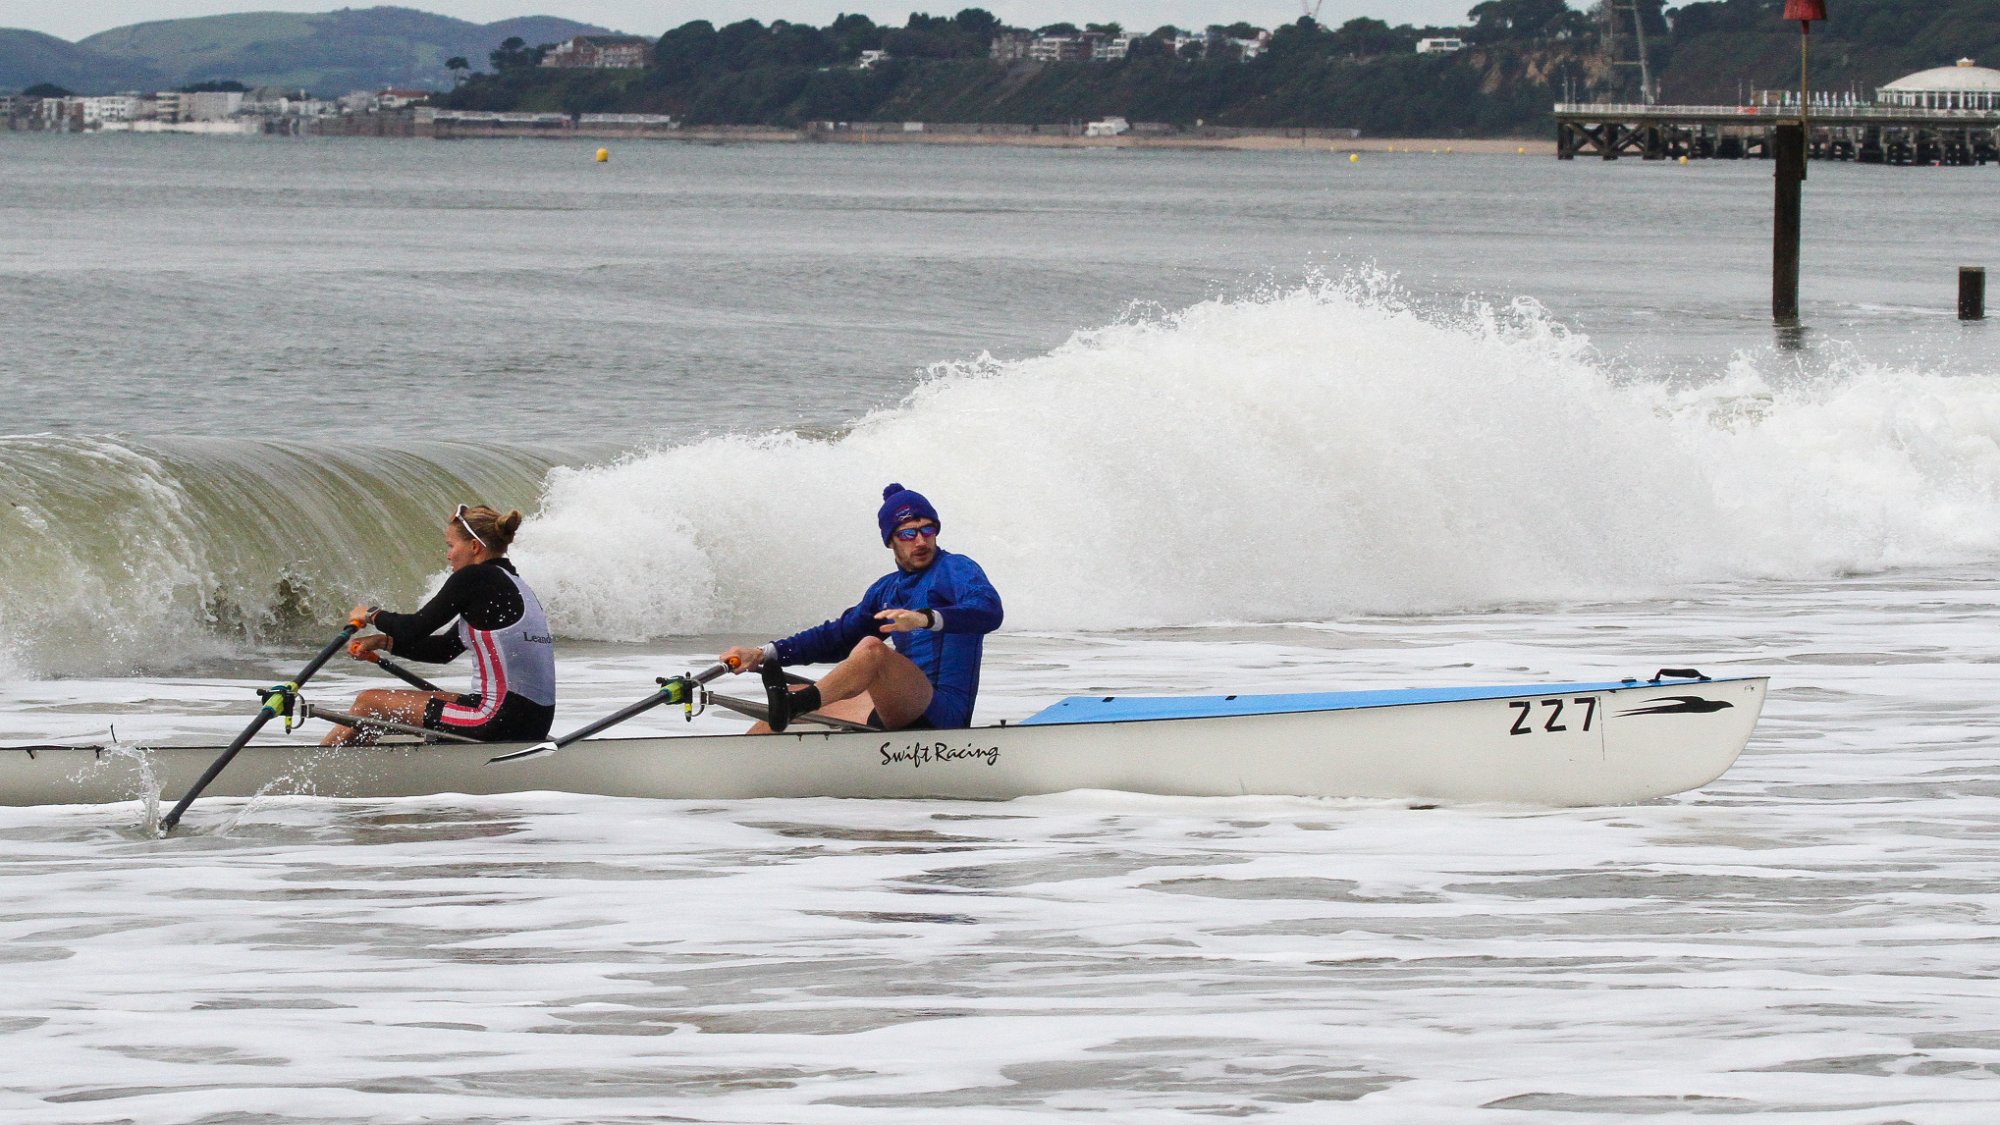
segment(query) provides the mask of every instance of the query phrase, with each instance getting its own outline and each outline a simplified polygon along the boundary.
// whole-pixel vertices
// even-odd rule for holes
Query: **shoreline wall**
[[[1185,129],[1160,124],[1134,123],[1129,132],[1114,136],[1087,136],[1082,122],[1025,125],[996,123],[813,122],[799,128],[756,125],[666,126],[579,122],[558,115],[533,123],[437,120],[426,114],[408,112],[323,119],[307,132],[325,136],[397,136],[446,140],[513,139],[663,140],[702,143],[918,144],[1063,148],[1262,150],[1290,149],[1346,153],[1391,152],[1555,154],[1555,144],[1547,138],[1433,138],[1363,137],[1357,129],[1295,128],[1260,129],[1207,126]]]

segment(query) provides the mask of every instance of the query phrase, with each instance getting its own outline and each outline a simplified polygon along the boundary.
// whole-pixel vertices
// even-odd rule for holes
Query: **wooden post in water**
[[[1981,267],[1961,267],[1959,278],[1958,316],[1961,321],[1983,320],[1985,316],[1985,269]]]
[[[1782,325],[1796,325],[1799,318],[1800,223],[1802,207],[1802,186],[1807,176],[1809,132],[1809,50],[1811,23],[1827,19],[1825,0],[1787,0],[1782,18],[1799,23],[1801,35],[1801,66],[1799,120],[1777,124],[1774,140],[1776,192],[1774,215],[1773,320]]]
[[[1774,219],[1772,314],[1778,324],[1796,324],[1799,318],[1799,294],[1802,197],[1802,184],[1806,178],[1805,126],[1803,122],[1782,122],[1775,128],[1776,183]]]

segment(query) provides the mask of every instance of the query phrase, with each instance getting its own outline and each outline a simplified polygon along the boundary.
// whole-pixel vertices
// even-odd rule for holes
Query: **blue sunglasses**
[[[921,537],[935,537],[940,529],[934,524],[914,527],[898,529],[892,533],[896,539],[907,542],[914,541]]]

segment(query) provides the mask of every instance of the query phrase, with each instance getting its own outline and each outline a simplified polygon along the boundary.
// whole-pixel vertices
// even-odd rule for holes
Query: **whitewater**
[[[1924,180],[1907,217],[1879,210],[1879,169],[1814,169],[1821,232],[1813,328],[1774,339],[1753,314],[1756,221],[1726,204],[1769,187],[1757,169],[1556,168],[1495,158],[1371,160],[1344,177],[1294,154],[1093,161],[1064,154],[651,148],[586,181],[557,146],[461,146],[438,168],[397,143],[189,145],[35,139],[0,164],[6,357],[0,360],[0,754],[38,743],[220,745],[358,600],[408,605],[442,580],[441,514],[474,499],[530,514],[513,552],[559,632],[562,731],[626,704],[666,676],[838,610],[883,568],[872,499],[898,479],[938,502],[946,546],[977,557],[1007,599],[1008,625],[989,645],[979,719],[1017,719],[1064,695],[1295,690],[1622,678],[1672,666],[1773,678],[1766,718],[1739,764],[1703,790],[1634,807],[1578,810],[1080,792],[1003,802],[630,801],[551,794],[344,801],[294,789],[196,803],[180,833],[156,838],[157,803],[0,810],[1,1114],[30,1122],[814,1122],[1671,1120],[1708,1117],[1850,1125],[1988,1121],[2000,1070],[1993,872],[2000,822],[1993,562],[2000,556],[2000,382],[1982,326],[1956,326],[1912,279],[1937,264],[1909,226],[1985,191],[1983,178]],[[1661,253],[1643,276],[1558,235],[1578,209],[1634,210],[1644,252],[1703,222],[1719,246],[1698,266]],[[723,733],[741,721],[658,710],[623,734]],[[309,690],[326,702],[387,681],[339,660]],[[135,313],[114,326],[54,314],[107,290]],[[240,184],[234,209],[201,192],[214,167]],[[154,212],[127,213],[134,178],[155,184]]]
[[[2000,382],[1854,361],[1803,381],[1738,360],[1707,382],[1673,384],[1623,373],[1531,302],[1423,313],[1379,275],[1362,273],[1093,328],[1041,357],[936,364],[904,401],[866,414],[840,433],[734,433],[564,465],[539,454],[426,442],[398,449],[36,436],[0,440],[0,468],[16,501],[1,518],[18,544],[0,571],[0,633],[17,668],[66,671],[112,668],[209,632],[237,641],[335,619],[354,602],[409,603],[442,578],[433,524],[454,497],[499,492],[533,513],[513,550],[565,637],[620,642],[786,627],[800,603],[836,607],[881,566],[866,529],[883,482],[908,479],[947,500],[951,542],[968,545],[1007,592],[1015,626],[1096,630],[1221,623],[1309,621],[1658,594],[1692,582],[1755,578],[1803,579],[1990,558],[2000,546]],[[782,528],[814,550],[783,552],[742,528]]]

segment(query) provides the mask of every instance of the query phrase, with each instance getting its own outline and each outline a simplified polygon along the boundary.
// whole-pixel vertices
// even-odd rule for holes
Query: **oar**
[[[380,667],[420,691],[435,693],[445,690],[425,679],[407,667],[391,660],[386,656],[377,651],[359,658],[374,663]]]
[[[489,764],[518,761],[551,754],[662,704],[691,704],[695,687],[712,681],[735,667],[734,663],[719,662],[691,676],[658,679],[659,690],[648,697],[556,740],[544,742],[490,759]]]
[[[364,730],[370,729],[418,736],[428,741],[446,741],[469,744],[479,742],[474,738],[380,718],[355,715],[317,706],[309,703],[303,703],[300,708],[300,720],[318,718],[335,725]]]
[[[301,687],[365,625],[357,616],[289,682],[259,691],[264,700],[257,715],[159,823],[163,835],[177,825],[185,811],[234,758],[241,749],[270,719],[287,712]]]

